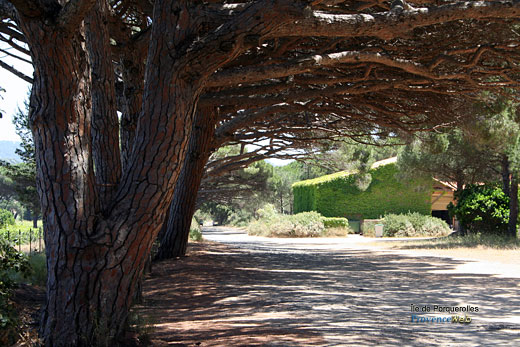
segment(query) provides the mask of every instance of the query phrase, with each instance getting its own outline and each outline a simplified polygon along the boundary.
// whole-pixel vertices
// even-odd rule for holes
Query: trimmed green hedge
[[[324,223],[325,228],[349,228],[349,222],[347,218],[337,217],[322,217],[323,225]]]
[[[341,172],[304,181],[293,184],[294,202],[294,213],[314,210],[327,217],[344,217],[355,220],[374,219],[389,213],[397,214],[411,212],[416,212],[430,215],[431,209],[432,179],[401,182],[398,178],[398,167],[394,164],[388,164],[369,171],[371,182],[367,189],[363,191],[358,188],[360,177],[357,173]]]

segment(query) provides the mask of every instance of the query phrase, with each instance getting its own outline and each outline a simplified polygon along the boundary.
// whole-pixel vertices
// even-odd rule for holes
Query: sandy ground
[[[190,246],[189,257],[178,260],[157,263],[145,284],[145,302],[138,310],[156,325],[152,337],[156,345],[191,346],[417,346],[520,346],[520,270],[514,261],[483,260],[473,254],[444,254],[435,250],[394,250],[377,240],[367,240],[357,237],[322,239],[273,239],[248,236],[236,229],[214,227],[205,229],[204,236],[207,242]],[[411,319],[452,317],[450,313],[434,311],[435,305],[453,307],[478,307],[478,312],[469,312],[464,315],[471,318],[471,323],[416,322]],[[430,308],[430,312],[412,312],[412,304],[421,310]]]
[[[350,235],[341,242],[346,242],[354,247],[362,249],[369,249],[379,251],[389,251],[413,257],[428,256],[450,258],[458,261],[462,261],[465,263],[457,267],[457,271],[492,274],[499,276],[508,277],[520,278],[520,250],[491,249],[480,246],[475,248],[426,249],[409,249],[417,244],[412,240],[420,240],[419,238],[415,239],[395,239],[367,238],[357,235]]]

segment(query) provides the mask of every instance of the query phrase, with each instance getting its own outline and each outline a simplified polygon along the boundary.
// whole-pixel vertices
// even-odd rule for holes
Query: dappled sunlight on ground
[[[517,279],[463,271],[470,262],[430,256],[412,257],[393,252],[341,246],[339,239],[278,239],[250,238],[232,229],[211,228],[204,236],[208,239],[216,239],[229,245],[208,242],[191,247],[191,256],[177,261],[160,262],[154,265],[152,276],[145,282],[145,303],[139,310],[157,323],[153,338],[158,343],[182,346],[238,346],[242,345],[281,346],[415,345],[470,346],[489,345],[520,346],[520,287]],[[468,314],[473,319],[470,324],[448,323],[411,323],[411,305],[479,306],[480,312]],[[424,314],[432,317],[447,316],[451,314],[429,313]]]

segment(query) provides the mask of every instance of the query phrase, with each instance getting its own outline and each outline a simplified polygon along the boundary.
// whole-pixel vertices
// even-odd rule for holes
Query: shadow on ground
[[[520,304],[518,279],[500,278],[491,275],[452,273],[455,268],[465,262],[435,257],[413,257],[362,250],[349,249],[341,250],[308,249],[266,242],[243,242],[232,247],[218,243],[208,242],[192,246],[191,256],[180,260],[156,263],[151,276],[145,283],[145,303],[139,310],[157,324],[152,338],[173,346],[320,346],[381,345],[478,346],[487,345],[520,346]],[[470,324],[448,323],[411,323],[411,304],[422,306],[478,306],[479,312],[467,314],[473,319]],[[447,313],[429,313],[428,317],[451,316]],[[235,237],[234,231],[225,231],[229,237]]]

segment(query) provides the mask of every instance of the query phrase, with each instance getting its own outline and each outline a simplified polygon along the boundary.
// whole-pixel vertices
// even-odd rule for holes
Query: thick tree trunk
[[[192,218],[195,211],[198,190],[199,190],[204,173],[204,168],[211,154],[214,150],[213,145],[213,137],[215,132],[216,118],[215,110],[210,109],[199,110],[194,123],[187,154],[183,168],[175,189],[173,200],[170,207],[169,213],[164,223],[159,236],[160,245],[155,258],[157,260],[167,259],[185,256],[189,237],[189,232]]]
[[[85,21],[87,50],[91,67],[91,85],[92,107],[91,122],[92,154],[97,187],[101,209],[106,209],[116,190],[121,176],[121,159],[119,145],[119,124],[117,113],[115,91],[115,85],[109,34],[107,26],[108,16],[108,4],[104,1],[99,1],[91,10]]]
[[[29,42],[35,69],[31,101],[32,115],[31,120],[36,149],[38,172],[38,184],[44,220],[48,275],[47,284],[47,302],[43,311],[41,333],[46,346],[85,346],[110,344],[124,328],[134,291],[153,241],[165,217],[185,153],[195,105],[203,85],[188,74],[190,68],[174,59],[182,54],[172,52],[178,41],[182,45],[183,36],[176,34],[176,25],[188,26],[184,17],[179,24],[182,9],[174,11],[168,6],[156,6],[154,28],[158,39],[151,40],[147,92],[148,98],[143,104],[143,112],[148,116],[137,126],[142,130],[136,138],[130,165],[112,200],[107,202],[96,183],[96,176],[112,165],[108,156],[96,158],[96,174],[94,168],[93,138],[91,130],[92,114],[91,71],[83,23],[71,33],[52,21],[48,24],[21,16],[21,26]]]
[[[192,19],[198,15],[189,9],[187,1],[155,0],[145,76],[142,107],[127,164],[116,187],[111,182],[114,172],[105,169],[119,164],[113,155],[94,152],[114,149],[114,126],[110,125],[108,135],[101,127],[92,131],[92,126],[97,126],[96,120],[113,122],[113,115],[108,115],[112,95],[106,98],[98,94],[108,77],[90,75],[94,71],[101,71],[110,57],[93,57],[91,71],[90,58],[106,47],[107,41],[98,47],[92,40],[103,35],[91,19],[89,23],[91,37],[86,45],[85,18],[95,4],[104,0],[69,1],[64,6],[57,2],[45,1],[18,1],[11,2],[17,7],[19,24],[28,44],[34,68],[34,79],[31,98],[31,124],[36,148],[37,182],[44,221],[48,276],[47,283],[47,301],[42,314],[41,329],[44,344],[48,346],[76,346],[111,345],[124,327],[135,289],[154,241],[165,219],[184,160],[196,105],[207,78],[225,64],[245,51],[244,38],[251,33],[253,38],[264,36],[279,26],[293,19],[291,12],[304,10],[289,1],[253,4],[232,21],[225,23],[203,41],[197,37],[201,24]],[[110,137],[109,148],[96,147]],[[96,112],[106,106],[106,110],[93,117],[93,105]],[[101,187],[111,187],[109,195]],[[96,184],[100,179],[107,184],[103,186]]]
[[[120,134],[121,144],[121,156],[124,167],[128,162],[132,152],[132,146],[134,139],[139,115],[141,111],[144,83],[144,70],[145,66],[144,61],[146,57],[141,54],[142,50],[137,47],[131,46],[124,51],[121,60],[123,78],[124,84],[123,94],[125,102],[121,116],[121,130]]]
[[[510,199],[510,206],[508,228],[508,235],[514,238],[518,237],[517,236],[517,224],[519,208],[518,203],[518,171],[513,171],[511,176]]]

